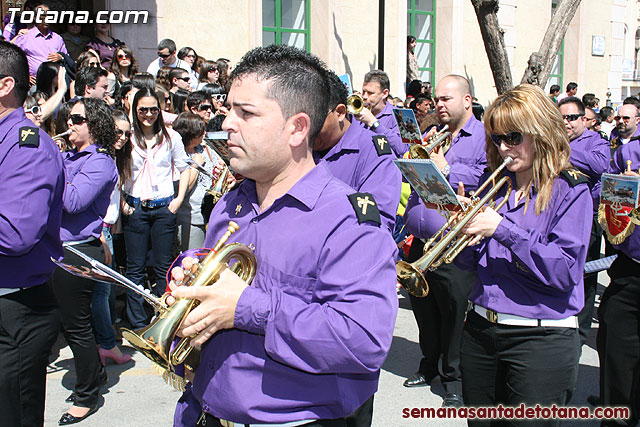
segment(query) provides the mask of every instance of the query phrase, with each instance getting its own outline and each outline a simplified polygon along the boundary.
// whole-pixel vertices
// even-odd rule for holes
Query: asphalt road
[[[133,355],[133,361],[121,366],[108,364],[107,368],[109,380],[100,399],[98,411],[79,424],[86,427],[171,426],[174,407],[180,394],[165,383],[146,358],[125,344],[122,350]],[[379,390],[375,397],[373,427],[423,425],[427,423],[440,426],[464,426],[466,421],[458,419],[431,420],[403,418],[403,408],[440,408],[444,391],[438,379],[429,387],[410,389],[401,386],[404,379],[412,374],[417,367],[420,357],[420,352],[417,340],[417,329],[407,296],[399,295],[399,309],[391,351],[382,369]],[[71,350],[65,346],[59,350],[59,355],[50,365],[47,380],[47,396],[45,416],[45,426],[57,426],[57,421],[69,406],[64,400],[71,392],[75,379],[75,371]],[[595,349],[595,330],[593,330],[589,342],[583,347],[577,389],[570,405],[587,406],[586,398],[590,395],[598,395],[598,358]],[[568,426],[599,426],[597,421],[573,421],[562,424]],[[600,273],[600,283],[609,282],[606,274]],[[599,296],[605,287],[599,285]]]

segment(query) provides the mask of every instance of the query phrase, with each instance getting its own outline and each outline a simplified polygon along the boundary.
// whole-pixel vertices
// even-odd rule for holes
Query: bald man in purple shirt
[[[288,46],[272,46],[251,50],[233,71],[229,101],[231,108],[222,128],[229,132],[230,167],[248,179],[215,204],[204,245],[211,248],[227,229],[230,219],[241,227],[231,238],[254,248],[258,271],[250,287],[227,268],[212,287],[179,287],[172,292],[176,298],[194,298],[201,301],[181,325],[183,336],[199,334],[192,344],[203,349],[192,387],[180,398],[174,419],[175,426],[221,426],[221,419],[241,424],[285,424],[289,426],[347,426],[345,418],[368,401],[377,389],[380,368],[390,348],[397,309],[395,256],[396,248],[388,230],[382,227],[377,203],[371,194],[356,192],[331,174],[325,162],[315,165],[310,144],[321,129],[328,111],[328,90],[325,67],[315,56]],[[182,280],[181,269],[172,269],[174,279]]]
[[[26,34],[17,36],[12,42],[20,47],[27,55],[30,76],[36,76],[40,64],[46,61],[57,62],[61,62],[63,58],[62,54],[68,54],[64,41],[61,36],[54,32],[50,31],[48,22],[46,23],[44,18],[42,23],[36,23]],[[36,7],[36,13],[40,8],[46,13],[50,7],[44,2]]]

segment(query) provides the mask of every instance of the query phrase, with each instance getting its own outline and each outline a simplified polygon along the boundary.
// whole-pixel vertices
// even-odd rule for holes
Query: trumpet
[[[439,147],[442,146],[443,154],[447,152],[451,145],[451,133],[447,124],[443,128],[436,132],[433,136],[429,138],[427,147],[420,144],[412,144],[408,152],[408,158],[413,159],[429,159],[432,152]]]
[[[189,344],[194,337],[183,337],[172,351],[171,345],[180,327],[189,313],[197,306],[198,301],[190,299],[179,299],[170,307],[165,307],[149,325],[141,329],[134,331],[125,328],[121,329],[123,337],[137,350],[143,354],[153,362],[161,369],[166,380],[172,382],[175,388],[184,390],[186,381],[176,375],[174,365],[185,363],[185,368],[193,372],[196,368],[186,362],[192,348]],[[214,285],[219,278],[222,271],[228,267],[243,280],[250,285],[256,272],[257,261],[253,252],[248,246],[238,243],[225,244],[230,236],[240,228],[237,224],[231,221],[226,232],[204,259],[200,263],[196,263],[196,272],[187,271],[182,286],[201,287]],[[231,260],[237,261],[230,267],[228,265]]]
[[[471,202],[462,213],[450,217],[444,225],[425,243],[423,257],[412,263],[401,261],[396,264],[397,272],[397,282],[411,294],[417,297],[423,297],[428,294],[429,288],[427,281],[424,276],[424,272],[435,269],[444,263],[450,264],[455,258],[471,241],[473,236],[462,235],[462,230],[471,219],[487,204],[498,210],[507,202],[512,189],[511,177],[504,176],[495,182],[496,178],[501,172],[513,159],[507,156],[503,162],[476,191],[471,193]],[[505,184],[508,188],[502,201],[496,207],[494,198]],[[489,184],[493,184],[492,188],[481,199],[476,196],[482,193]]]
[[[228,186],[227,179],[230,173],[229,167],[225,163],[223,171],[219,174],[218,178],[212,186],[207,192],[209,194],[213,197],[213,206],[217,203],[228,190]]]
[[[347,99],[346,107],[348,112],[354,115],[359,115],[362,110],[364,106],[364,101],[361,96],[356,94],[351,94]]]

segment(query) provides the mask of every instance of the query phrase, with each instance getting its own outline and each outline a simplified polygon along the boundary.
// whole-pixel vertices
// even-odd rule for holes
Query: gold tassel
[[[184,392],[186,388],[187,381],[184,378],[177,375],[169,370],[165,369],[157,364],[153,363],[154,368],[160,373],[164,381],[175,389],[179,391]]]

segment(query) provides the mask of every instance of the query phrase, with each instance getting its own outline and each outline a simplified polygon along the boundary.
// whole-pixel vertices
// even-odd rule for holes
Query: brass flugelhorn
[[[429,288],[427,281],[424,276],[424,272],[435,269],[444,263],[450,264],[455,258],[471,241],[474,237],[462,234],[462,230],[469,221],[488,204],[496,210],[500,209],[508,199],[512,188],[511,178],[506,176],[495,182],[496,178],[513,159],[507,156],[503,162],[476,191],[470,193],[471,202],[464,211],[456,215],[452,215],[442,227],[425,243],[423,256],[412,264],[401,260],[396,265],[398,283],[411,294],[417,297],[423,297],[428,294]],[[496,207],[494,198],[504,185],[507,185],[507,190],[503,200]],[[494,185],[481,199],[476,196],[482,193],[489,184]]]
[[[183,388],[185,384],[176,384],[174,365],[179,365],[185,362],[192,348],[189,344],[194,337],[183,337],[172,351],[171,345],[177,333],[188,314],[197,306],[198,301],[190,299],[178,299],[173,305],[160,312],[154,320],[147,326],[134,332],[125,328],[121,329],[122,335],[134,348],[142,353],[164,371],[165,379],[170,380],[176,388]],[[200,262],[195,264],[195,272],[185,270],[185,278],[181,286],[199,287],[210,286],[216,283],[224,269],[228,267],[243,280],[250,284],[256,272],[257,261],[253,252],[248,246],[238,243],[225,244],[231,235],[240,228],[235,222],[231,221],[226,232],[204,259]],[[195,370],[193,366],[184,366],[191,371]],[[237,261],[229,267],[229,261]]]
[[[451,146],[451,133],[447,124],[443,128],[438,131],[427,141],[428,145],[426,146],[419,144],[412,144],[409,149],[408,156],[411,159],[429,159],[432,152],[439,147],[442,146],[441,148],[445,154]]]
[[[359,115],[362,110],[364,106],[364,100],[360,95],[356,94],[351,94],[347,99],[346,107],[348,112],[354,115]]]

